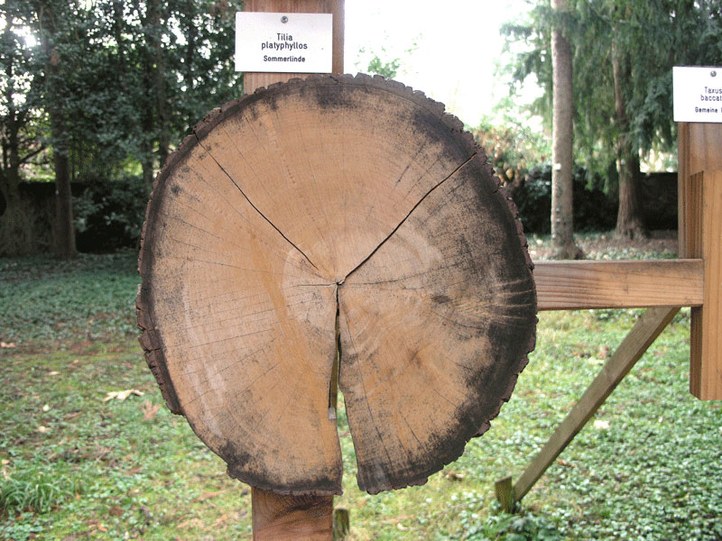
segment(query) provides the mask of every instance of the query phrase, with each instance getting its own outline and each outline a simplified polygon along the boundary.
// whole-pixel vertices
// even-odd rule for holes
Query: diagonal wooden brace
[[[541,476],[578,433],[668,324],[679,310],[679,307],[657,307],[649,309],[643,314],[578,402],[557,429],[536,457],[513,486],[508,477],[497,482],[497,496],[505,511],[511,512],[516,502],[522,499]]]
[[[679,308],[673,306],[691,306],[690,345],[690,390],[696,397],[706,400],[722,400],[722,335],[719,331],[722,319],[722,151],[722,124],[698,124],[680,123],[679,128],[679,257],[684,259],[666,262],[654,261],[626,262],[552,262],[539,264],[535,271],[540,310],[638,306],[653,307],[638,322],[568,416],[514,485],[509,476],[496,483],[497,497],[505,510],[510,512],[584,425],[672,318]]]

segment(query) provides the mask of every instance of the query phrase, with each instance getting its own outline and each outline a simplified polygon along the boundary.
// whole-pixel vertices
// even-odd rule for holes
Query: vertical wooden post
[[[334,541],[345,541],[350,533],[350,514],[348,509],[341,507],[334,509],[333,518],[333,537]]]
[[[502,511],[509,513],[513,513],[517,502],[515,495],[511,475],[498,480],[495,484],[495,489],[497,500],[500,504]]]
[[[252,516],[254,541],[331,541],[333,533],[332,508],[332,496],[300,496],[282,495],[255,488],[252,491]]]
[[[329,496],[300,496],[282,495],[252,487],[252,516],[254,541],[294,541],[298,540],[321,541],[330,541],[333,537],[333,498]],[[344,70],[343,58],[344,54],[344,0],[246,0],[245,10],[251,12],[302,13],[331,13],[333,17],[333,30],[332,71],[336,74],[342,74]],[[294,77],[304,77],[311,74],[285,73],[258,73],[245,72],[243,84],[245,94],[251,94],[258,88],[265,87],[275,83],[285,82]]]
[[[702,258],[704,262],[704,290],[702,307],[692,309],[691,318],[690,357],[690,390],[696,397],[706,400],[722,400],[722,335],[719,331],[722,324],[722,124],[682,123],[679,127],[679,191],[679,256],[685,258]]]

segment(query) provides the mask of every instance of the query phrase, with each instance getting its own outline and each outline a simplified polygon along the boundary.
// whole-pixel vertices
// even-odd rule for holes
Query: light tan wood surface
[[[332,496],[301,496],[281,495],[259,489],[253,489],[252,495],[253,541],[328,541],[332,539],[333,532],[332,511]]]
[[[698,306],[702,304],[704,280],[703,263],[701,259],[683,260],[596,261],[544,261],[535,263],[534,274],[537,289],[539,310],[555,310],[666,306]]]
[[[148,358],[172,408],[184,414],[200,438],[227,462],[230,474],[256,487],[281,493],[325,495],[341,493],[341,458],[330,396],[336,384],[342,389],[358,462],[359,485],[370,493],[420,483],[461,454],[468,439],[484,430],[509,395],[533,345],[536,307],[530,261],[522,244],[520,229],[482,154],[456,119],[444,114],[442,106],[397,83],[369,77],[330,76],[274,86],[228,105],[200,125],[159,176],[148,211],[139,267],[143,278],[138,304]],[[334,363],[340,350],[338,382],[334,381]]]

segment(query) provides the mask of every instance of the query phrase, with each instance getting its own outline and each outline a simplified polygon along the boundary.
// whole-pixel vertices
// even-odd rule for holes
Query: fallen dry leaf
[[[444,475],[446,479],[453,481],[461,481],[465,478],[465,474],[461,472],[451,470],[447,472]]]
[[[9,342],[8,343],[0,341],[0,349],[10,349],[15,348],[17,347],[15,343]]]
[[[129,390],[107,392],[105,397],[103,401],[106,402],[115,399],[122,401],[133,395],[138,396],[143,396],[144,394],[143,392],[136,389],[127,389]]]
[[[144,420],[148,421],[152,421],[156,416],[160,408],[160,405],[154,404],[150,401],[146,400],[143,404],[142,408]]]

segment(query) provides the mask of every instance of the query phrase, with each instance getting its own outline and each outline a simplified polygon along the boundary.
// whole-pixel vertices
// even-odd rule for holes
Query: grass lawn
[[[133,308],[137,279],[134,253],[82,257],[67,264],[47,258],[0,259],[0,539],[82,539],[207,540],[251,539],[250,488],[226,477],[224,464],[197,439],[183,418],[168,413],[137,343]],[[524,500],[520,515],[499,514],[493,494],[494,481],[509,474],[517,478],[640,315],[636,309],[540,313],[537,345],[511,399],[485,435],[468,443],[464,456],[422,486],[369,497],[356,488],[353,450],[343,414],[339,421],[345,465],[345,494],[335,502],[351,511],[352,540],[447,540],[524,539],[722,540],[722,409],[719,403],[697,401],[688,393],[688,311],[682,310],[593,419]],[[639,257],[650,254],[625,248],[610,256]],[[544,239],[531,239],[534,250],[544,250]]]

